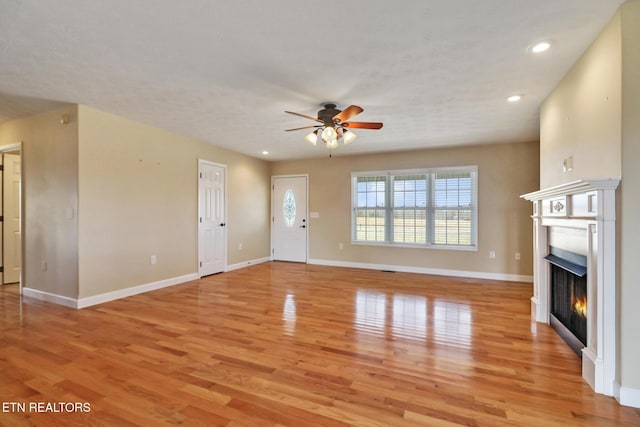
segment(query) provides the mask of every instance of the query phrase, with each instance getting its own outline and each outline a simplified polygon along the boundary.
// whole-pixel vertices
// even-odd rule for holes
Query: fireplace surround
[[[549,324],[551,320],[551,263],[544,258],[553,255],[551,247],[585,256],[586,280],[586,344],[582,350],[582,376],[596,392],[610,396],[614,396],[618,345],[617,341],[616,266],[616,233],[615,192],[620,179],[601,179],[591,180],[583,179],[525,194],[520,197],[533,202],[534,283],[531,304],[532,317],[535,321]]]

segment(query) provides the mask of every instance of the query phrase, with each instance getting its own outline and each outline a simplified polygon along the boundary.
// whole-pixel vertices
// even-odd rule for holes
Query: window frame
[[[478,165],[468,166],[436,167],[430,168],[404,169],[365,171],[352,171],[351,176],[351,244],[356,245],[417,248],[474,251],[478,251]],[[472,179],[470,209],[459,206],[450,208],[449,210],[470,211],[470,236],[471,244],[441,244],[435,243],[435,212],[448,209],[435,205],[435,174],[452,173],[459,173],[461,172],[469,173]],[[356,239],[358,231],[357,224],[358,200],[358,178],[368,178],[385,177],[385,205],[365,208],[363,209],[383,210],[385,214],[384,233],[384,241],[360,240]],[[426,211],[426,243],[393,242],[394,226],[394,220],[393,216],[395,210],[410,210],[415,212],[421,210]],[[425,175],[427,183],[426,196],[426,207],[422,208],[418,206],[397,208],[394,207],[394,182],[396,177],[404,177],[412,175]]]

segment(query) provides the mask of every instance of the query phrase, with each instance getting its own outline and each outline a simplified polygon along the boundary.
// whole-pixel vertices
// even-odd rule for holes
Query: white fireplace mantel
[[[578,193],[582,193],[595,190],[616,190],[620,182],[620,179],[582,179],[533,192],[525,194],[520,197],[530,201],[537,201],[560,195],[570,195]]]
[[[586,230],[584,248],[587,256],[587,345],[582,351],[582,376],[596,392],[611,396],[615,395],[617,389],[615,379],[617,358],[616,301],[616,233],[615,192],[621,180],[613,177],[612,179],[583,179],[525,194],[520,197],[533,202],[534,262],[534,294],[531,299],[532,318],[539,322],[550,323],[550,268],[544,258],[549,252],[549,232],[554,227],[562,227]]]

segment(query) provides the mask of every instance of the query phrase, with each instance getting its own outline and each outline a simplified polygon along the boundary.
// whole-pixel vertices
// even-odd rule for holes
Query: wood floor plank
[[[0,425],[113,425],[274,426],[523,426],[640,426],[640,410],[619,406],[614,399],[595,394],[581,377],[581,362],[548,325],[532,323],[530,315],[531,284],[269,262],[77,311],[19,296],[16,287],[0,287],[0,399],[4,402],[87,402],[91,412],[74,414],[0,412]]]

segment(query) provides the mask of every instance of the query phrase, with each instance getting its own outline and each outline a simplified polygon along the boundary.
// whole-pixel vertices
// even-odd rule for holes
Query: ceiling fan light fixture
[[[338,144],[338,133],[333,126],[327,126],[322,130],[322,134],[320,134],[320,136],[327,146],[329,146],[329,144],[337,146]]]
[[[312,132],[305,136],[305,140],[307,140],[311,145],[316,146],[317,144],[317,140],[318,130],[316,130]]]
[[[357,139],[358,135],[354,133],[355,132],[349,130],[345,130],[343,134],[344,142],[345,145],[349,144]]]
[[[325,140],[326,146],[329,149],[333,149],[338,147],[339,146],[338,141],[337,139],[334,139],[326,141]]]
[[[285,131],[295,131],[305,129],[315,128],[314,131],[305,136],[305,140],[316,147],[319,137],[328,149],[338,148],[341,138],[346,146],[355,140],[358,136],[348,128],[365,129],[382,129],[383,123],[379,122],[370,122],[348,121],[353,117],[363,112],[361,107],[354,105],[350,105],[343,110],[337,109],[335,104],[325,104],[324,109],[317,111],[317,118],[294,112],[285,110],[286,113],[309,119],[319,124],[289,129],[285,129]]]
[[[322,131],[321,137],[324,142],[328,144],[331,141],[335,141],[337,144],[337,138],[338,136],[335,128],[331,126],[326,126]]]

